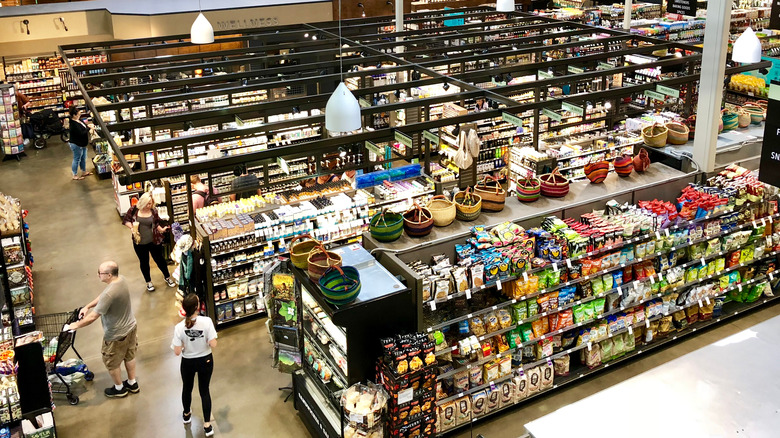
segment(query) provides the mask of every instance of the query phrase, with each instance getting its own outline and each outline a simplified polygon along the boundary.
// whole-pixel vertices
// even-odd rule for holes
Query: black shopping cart
[[[63,332],[63,325],[73,323],[79,319],[80,307],[71,312],[58,313],[34,316],[34,323],[37,330],[41,331],[44,337],[44,357],[46,364],[47,374],[57,376],[52,383],[52,393],[66,394],[68,402],[72,405],[78,404],[79,400],[78,396],[72,393],[70,384],[66,381],[65,376],[57,372],[57,365],[62,362],[63,355],[71,348],[77,357],[83,362],[83,358],[74,347],[75,331]],[[94,378],[94,374],[87,369],[83,372],[85,380],[90,381]]]

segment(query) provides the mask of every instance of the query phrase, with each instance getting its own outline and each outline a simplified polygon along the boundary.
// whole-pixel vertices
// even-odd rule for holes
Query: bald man
[[[100,317],[104,331],[102,354],[103,361],[113,381],[114,385],[105,390],[105,396],[113,398],[124,397],[130,393],[138,393],[140,389],[136,380],[135,369],[136,369],[135,356],[137,349],[136,321],[132,312],[129,290],[125,278],[119,275],[118,265],[112,261],[108,261],[101,264],[98,270],[98,276],[107,286],[97,298],[82,308],[79,315],[79,321],[66,325],[63,330],[74,330],[89,325]],[[124,362],[129,380],[122,381],[120,365]]]

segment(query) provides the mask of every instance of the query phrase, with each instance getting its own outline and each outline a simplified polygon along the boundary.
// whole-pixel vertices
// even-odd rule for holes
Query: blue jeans
[[[79,166],[83,172],[81,173],[86,172],[86,164],[87,148],[78,146],[73,143],[69,143],[71,149],[73,153],[72,170],[73,175],[76,176]]]

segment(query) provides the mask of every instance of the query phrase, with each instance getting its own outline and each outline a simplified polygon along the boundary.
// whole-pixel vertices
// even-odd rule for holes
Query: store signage
[[[696,16],[697,4],[697,0],[669,0],[667,3],[667,13],[686,15],[687,16]]]
[[[780,83],[773,82],[770,86],[768,104],[759,170],[759,180],[765,183],[776,187],[780,187],[780,158]]]
[[[644,95],[647,97],[658,100],[665,101],[666,97],[664,94],[650,90],[645,90]]]
[[[542,110],[542,114],[553,120],[558,121],[556,122],[561,122],[563,117],[559,114],[549,109],[546,108]]]
[[[263,17],[259,18],[247,18],[235,20],[228,20],[216,21],[216,28],[219,30],[242,29],[249,28],[256,28],[261,27],[276,26],[280,24],[278,17]]]
[[[439,137],[431,132],[427,130],[423,130],[423,137],[428,140],[436,144],[438,144],[440,141]]]
[[[771,6],[769,26],[768,27],[769,29],[780,30],[780,0],[773,0]]]
[[[568,66],[568,72],[575,74],[583,73],[586,71],[582,68],[581,68],[573,66]]]
[[[370,141],[365,141],[365,146],[367,150],[373,153],[379,157],[384,157],[385,153],[385,149],[381,148],[372,142]]]
[[[657,85],[656,87],[656,91],[663,94],[676,98],[680,98],[680,94],[679,90],[661,85]]]
[[[609,70],[615,67],[611,64],[602,62],[599,62],[597,66],[597,69],[600,70]]]
[[[394,133],[394,137],[397,142],[411,148],[413,146],[412,139],[412,138],[407,135],[406,135],[399,131],[395,131]]]
[[[283,172],[288,175],[290,174],[289,167],[286,161],[286,160],[281,157],[277,157],[277,163]]]
[[[554,77],[554,75],[553,74],[546,71],[539,70],[538,73],[538,77],[540,80],[543,79],[550,79]]]
[[[523,125],[523,120],[520,118],[514,115],[504,112],[502,112],[502,120],[506,122],[514,124],[515,126],[522,127]]]
[[[562,109],[563,109],[569,112],[580,116],[584,115],[584,108],[566,102],[562,102]]]
[[[364,108],[366,108],[371,107],[371,103],[369,103],[366,99],[362,98],[359,98],[359,105]]]

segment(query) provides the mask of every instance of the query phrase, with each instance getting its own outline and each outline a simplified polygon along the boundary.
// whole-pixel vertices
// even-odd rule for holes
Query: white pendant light
[[[341,30],[341,0],[339,0],[339,52],[340,70],[342,77],[341,81],[327,102],[325,112],[325,126],[328,131],[344,133],[359,130],[362,126],[362,122],[359,102],[345,84],[343,80],[343,60],[342,52],[343,44]]]
[[[738,38],[734,43],[732,49],[732,60],[736,62],[745,63],[756,63],[761,61],[762,49],[761,43],[752,28],[748,27]]]
[[[515,10],[515,4],[514,0],[497,0],[496,5],[496,11],[499,12],[514,12]]]
[[[214,42],[214,32],[213,27],[206,17],[202,13],[201,5],[199,0],[199,14],[191,26],[191,42],[195,44],[208,44]]]
[[[359,102],[348,88],[344,82],[340,82],[336,89],[327,102],[325,111],[326,127],[327,131],[340,132],[347,132],[359,130],[362,125]]]

